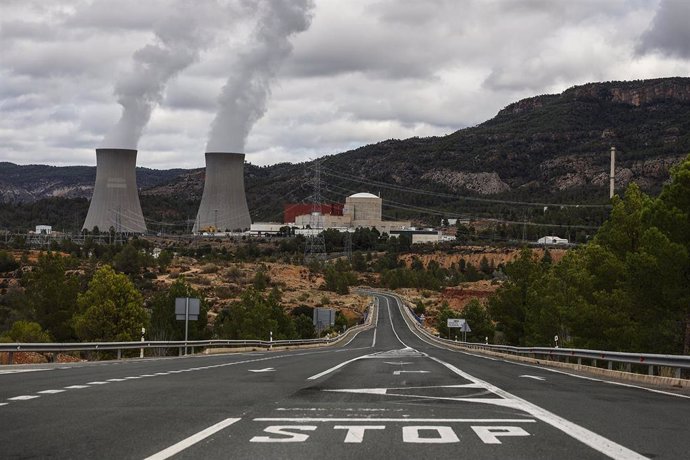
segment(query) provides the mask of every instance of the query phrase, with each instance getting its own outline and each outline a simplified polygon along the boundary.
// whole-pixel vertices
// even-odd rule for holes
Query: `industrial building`
[[[193,233],[245,230],[250,229],[251,221],[245,194],[243,168],[244,170],[244,154],[224,152],[207,152],[205,156],[206,160],[206,171],[204,188],[200,205],[193,229]]]
[[[537,240],[537,244],[544,245],[565,245],[569,244],[569,243],[568,239],[561,238],[556,236],[547,236],[540,238]]]
[[[441,231],[430,228],[422,229],[411,227],[400,230],[393,230],[389,235],[397,237],[403,235],[410,236],[412,244],[416,244],[431,243],[435,244],[443,242],[456,240],[454,236],[444,235]]]
[[[369,228],[375,228],[382,233],[388,233],[410,227],[410,221],[383,221],[382,216],[382,199],[370,193],[356,193],[346,198],[343,208],[342,215],[333,214],[315,213],[310,212],[295,216],[294,222],[286,222],[286,224],[295,226],[299,228],[321,228],[326,229],[330,228],[343,229],[362,227]]]
[[[96,149],[97,169],[94,190],[90,203],[88,213],[82,228],[91,231],[96,227],[101,231],[107,231],[112,228],[118,233],[146,233],[146,226],[140,203],[136,179],[136,161],[137,151],[128,149]]]
[[[324,203],[317,205],[306,203],[286,203],[284,206],[283,222],[288,223],[294,223],[297,216],[309,214],[315,210],[323,215],[331,215],[342,216],[344,205],[339,203]]]

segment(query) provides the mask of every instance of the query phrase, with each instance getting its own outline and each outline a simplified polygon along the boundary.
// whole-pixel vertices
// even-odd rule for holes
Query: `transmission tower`
[[[322,213],[323,205],[323,201],[321,193],[321,181],[320,160],[315,161],[314,175],[312,182],[313,189],[312,200],[312,206],[310,220],[311,233],[307,239],[305,249],[305,262],[309,262],[312,260],[324,260],[326,256],[325,240],[323,234],[323,217]]]

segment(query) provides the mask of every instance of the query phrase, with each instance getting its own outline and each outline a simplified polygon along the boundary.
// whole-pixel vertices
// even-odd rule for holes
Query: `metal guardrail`
[[[647,366],[648,375],[655,375],[655,367],[664,367],[673,368],[674,378],[682,378],[682,369],[690,369],[690,355],[676,355],[637,353],[567,348],[537,347],[520,347],[455,341],[434,336],[424,329],[419,323],[419,319],[403,299],[395,294],[381,291],[381,294],[391,295],[397,299],[404,308],[415,327],[428,338],[447,345],[458,346],[469,349],[488,351],[538,359],[555,360],[564,360],[568,362],[575,358],[578,365],[582,365],[582,359],[589,360],[591,366],[596,367],[599,361],[606,362],[609,370],[613,370],[613,363],[619,363],[625,364],[625,371],[632,372],[632,364]]]
[[[232,347],[236,348],[251,347],[270,349],[274,347],[321,345],[329,345],[339,342],[352,333],[371,326],[371,319],[373,315],[365,313],[365,322],[352,327],[335,337],[330,338],[288,340],[215,340],[179,341],[155,341],[109,342],[57,343],[0,343],[0,353],[5,352],[9,354],[8,363],[13,364],[13,354],[17,352],[59,353],[83,351],[117,351],[117,359],[122,359],[122,350],[139,350],[156,349],[179,348],[179,356],[185,354],[190,347],[193,355],[195,348],[224,347]]]
[[[182,341],[156,341],[122,342],[96,342],[74,343],[0,343],[0,351],[9,353],[8,363],[13,363],[12,354],[18,352],[63,353],[70,352],[117,351],[117,358],[121,359],[123,350],[137,350],[158,349],[179,348],[179,355],[186,354],[186,350],[191,348],[192,354],[195,348],[224,347],[252,347],[269,349],[278,346],[301,346],[308,345],[329,344],[339,340],[339,336],[334,338],[298,340],[277,340],[273,341],[257,340],[214,340]]]

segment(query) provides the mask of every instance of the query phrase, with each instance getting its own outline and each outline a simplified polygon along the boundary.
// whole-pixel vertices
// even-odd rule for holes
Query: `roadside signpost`
[[[185,320],[185,355],[187,354],[188,330],[188,322],[191,320],[197,320],[200,313],[200,299],[187,297],[183,298],[175,298],[175,308],[176,320]]]
[[[459,319],[455,319],[449,318],[447,321],[447,326],[450,331],[450,328],[458,328],[463,334],[463,342],[466,342],[466,333],[471,331],[470,327],[466,320],[461,318]]]

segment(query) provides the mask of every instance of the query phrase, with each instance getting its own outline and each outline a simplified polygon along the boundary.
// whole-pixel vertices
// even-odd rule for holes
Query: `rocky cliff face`
[[[453,171],[446,169],[435,169],[422,175],[421,179],[446,185],[450,189],[457,192],[468,191],[474,192],[483,195],[490,195],[505,192],[510,190],[510,186],[501,180],[497,173],[493,172],[468,173],[460,171]]]
[[[685,79],[662,79],[658,80],[631,82],[622,82],[610,84],[597,83],[576,87],[570,90],[576,98],[591,97],[589,98],[607,99],[616,103],[628,104],[636,107],[649,104],[666,101],[674,101],[684,103],[690,103],[690,83]],[[564,95],[568,94],[567,90]]]
[[[552,103],[557,103],[559,99],[564,100],[583,100],[619,103],[636,107],[663,102],[675,102],[685,104],[690,103],[690,78],[669,78],[665,79],[644,80],[625,82],[592,83],[571,88],[559,95],[542,95],[524,99],[509,105],[498,113],[498,117],[519,115],[541,109]]]

